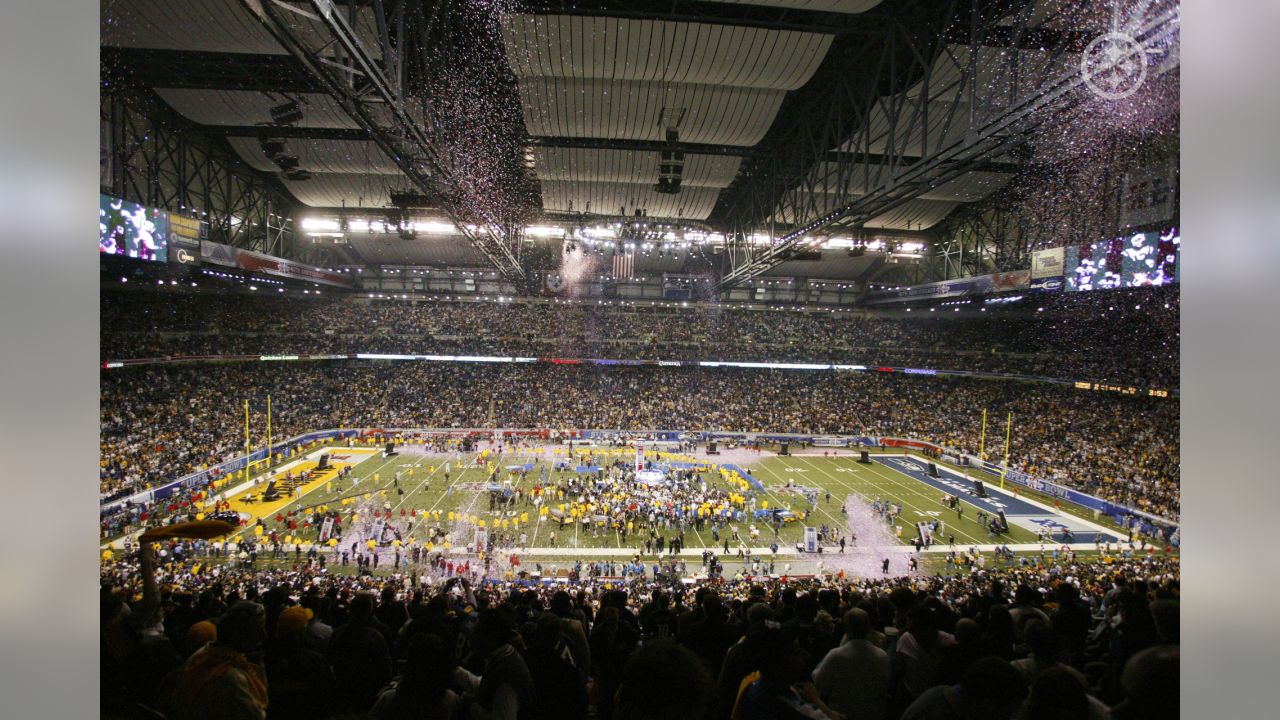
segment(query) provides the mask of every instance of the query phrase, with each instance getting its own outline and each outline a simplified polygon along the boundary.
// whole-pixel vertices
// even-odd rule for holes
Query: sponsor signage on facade
[[[227,245],[205,241],[200,244],[201,259],[205,262],[280,277],[342,287],[350,287],[354,284],[351,278],[341,274],[320,269],[264,254],[232,247]]]
[[[1057,247],[1049,249],[1036,251],[1032,254],[1031,279],[1036,279],[1063,275],[1065,247]]]
[[[1032,280],[1028,288],[1034,292],[1059,292],[1063,290],[1065,283],[1064,279],[1061,275],[1054,277],[1047,277]]]

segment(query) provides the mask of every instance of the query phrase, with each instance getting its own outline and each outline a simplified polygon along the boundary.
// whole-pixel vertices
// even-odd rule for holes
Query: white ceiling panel
[[[284,139],[286,154],[299,158],[299,168],[314,173],[385,174],[399,175],[401,171],[391,159],[372,141],[303,139],[299,138]],[[227,141],[244,160],[256,169],[265,172],[276,172],[280,169],[262,153],[258,138],[232,137]]]
[[[712,0],[727,4],[737,4],[802,10],[857,14],[865,12],[879,5],[883,0]]]
[[[282,94],[251,91],[157,88],[156,92],[175,110],[198,124],[239,126],[263,124],[271,121],[270,108],[294,99],[301,100],[304,117],[298,126],[321,128],[354,128],[359,127],[330,96],[322,94],[306,94],[286,96]]]
[[[929,200],[945,200],[965,202],[974,202],[985,198],[1006,185],[1013,178],[1012,174],[980,171],[971,171],[924,193],[919,197]]]
[[[533,148],[537,175],[542,180],[595,181],[633,183],[654,183],[658,175],[659,153],[622,150],[543,147]],[[682,184],[686,187],[727,187],[736,177],[741,161],[740,157],[685,154]]]
[[[707,23],[672,22],[601,17],[541,15],[512,15],[504,22],[503,33],[507,56],[517,78],[552,77],[621,81],[634,80],[793,90],[807,82],[826,55],[832,41],[831,35]]]
[[[838,195],[857,196],[876,188],[889,179],[888,167],[883,165],[871,165],[860,163],[849,163],[843,169],[836,163],[826,162],[816,167],[811,174],[816,192]],[[937,187],[926,191],[919,196],[924,199],[969,202],[980,200],[1006,184],[1012,176],[1008,173],[971,171]],[[827,181],[823,185],[819,179],[825,172]]]
[[[948,201],[916,199],[907,202],[895,209],[868,220],[864,226],[868,228],[896,230],[918,230],[927,229],[941,221],[961,203]]]
[[[636,209],[644,209],[649,217],[705,220],[714,208],[720,189],[704,187],[683,187],[679,194],[665,194],[654,192],[652,184],[613,183],[605,182],[582,182],[552,180],[541,182],[544,211],[550,212],[567,212],[612,215],[620,214],[632,215]]]
[[[281,181],[293,196],[306,205],[314,207],[337,207],[382,209],[390,205],[390,192],[411,189],[411,184],[406,177],[391,175],[347,174],[316,174],[308,180],[290,180],[281,175]]]
[[[660,123],[663,108],[686,109],[679,126],[679,138],[684,142],[746,146],[757,145],[769,129],[785,95],[785,91],[748,88],[736,88],[637,81],[572,80],[552,78],[532,78],[521,82],[520,91],[526,128],[531,136],[590,137],[644,140],[664,140],[663,127]]]
[[[240,0],[100,0],[101,22],[101,45],[110,47],[257,54],[287,54],[266,29],[244,6]],[[372,8],[365,7],[357,13],[352,26],[369,51],[379,58],[381,53],[377,38],[375,17]],[[324,47],[327,33],[310,20],[295,14],[289,14],[301,30],[300,34],[311,47]]]
[[[180,3],[169,0],[101,0],[101,41],[102,46],[155,49],[262,54],[287,54],[270,34],[244,7],[240,0],[186,0]]]

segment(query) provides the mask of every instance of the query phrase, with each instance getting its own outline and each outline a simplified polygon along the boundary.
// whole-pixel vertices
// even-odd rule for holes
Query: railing
[[[831,363],[666,360],[578,358],[370,353],[351,354],[205,355],[171,356],[108,361],[102,363],[102,369],[107,370],[129,366],[207,362],[302,361],[347,360],[568,364],[645,367],[719,367],[781,370],[878,372],[928,376],[959,377],[988,380],[1044,383],[1069,386],[1084,390],[1120,393],[1125,395],[1167,398],[1180,396],[1180,390],[1131,386],[1118,383],[1071,379],[1025,374]]]

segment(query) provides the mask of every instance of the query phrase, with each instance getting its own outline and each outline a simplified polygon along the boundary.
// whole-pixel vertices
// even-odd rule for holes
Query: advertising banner
[[[268,255],[213,242],[202,241],[200,254],[203,262],[237,268],[269,275],[342,287],[350,287],[354,284],[352,278],[341,274],[327,271]]]
[[[1050,277],[1061,277],[1063,273],[1065,248],[1058,247],[1045,250],[1036,251],[1032,253],[1031,280]]]
[[[200,237],[200,223],[197,219],[175,214],[170,214],[170,225],[172,236],[172,241],[180,244],[198,249]]]
[[[939,299],[1027,289],[1031,274],[1029,270],[1012,271],[924,284],[890,290],[876,291],[869,294],[868,304],[879,304],[905,300],[922,299]]]
[[[995,273],[989,276],[990,282],[990,291],[999,292],[1027,289],[1030,278],[1030,270],[1017,270],[1003,273]]]
[[[1062,291],[1065,285],[1065,279],[1060,275],[1053,277],[1045,277],[1032,280],[1029,285],[1029,291],[1037,293],[1043,293],[1058,292]]]
[[[813,527],[805,527],[803,541],[804,551],[808,553],[816,553],[818,550],[818,544],[817,529]]]
[[[169,261],[174,264],[187,265],[199,265],[201,255],[200,238],[201,222],[197,219],[174,214],[170,216],[170,246]]]

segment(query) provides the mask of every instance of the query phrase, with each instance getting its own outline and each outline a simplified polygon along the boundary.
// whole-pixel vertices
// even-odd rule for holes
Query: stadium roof
[[[958,4],[921,0],[720,0],[713,2],[500,0],[497,26],[486,35],[471,3],[376,0],[330,3],[360,45],[404,89],[429,87],[466,53],[488,57],[484,83],[447,85],[452,94],[487,93],[519,119],[509,126],[493,121],[494,149],[500,155],[511,139],[519,154],[486,171],[529,189],[530,206],[511,211],[531,223],[552,221],[603,222],[640,216],[725,232],[753,224],[786,230],[843,208],[879,187],[887,177],[974,133],[973,87],[999,87],[1016,65],[1015,88],[995,99],[996,109],[1015,106],[1036,92],[1036,81],[1076,61],[1059,50],[1081,32],[1078,21],[1066,26],[1057,2],[1031,3],[1020,17],[1017,3],[988,2],[1017,33],[985,35],[975,58]],[[104,77],[138,85],[213,135],[221,135],[246,164],[277,179],[300,205],[319,214],[352,211],[385,212],[396,204],[392,194],[425,195],[422,177],[406,176],[406,158],[368,126],[413,122],[434,131],[433,109],[455,98],[419,96],[404,104],[405,121],[390,106],[361,101],[353,54],[329,37],[311,2],[263,3],[295,13],[288,48],[278,28],[256,17],[247,0],[103,0],[102,53]],[[979,202],[1006,185],[1021,168],[1008,152],[993,152],[971,167],[867,217],[852,218],[847,228],[915,232],[929,230],[963,204]],[[677,192],[663,192],[658,183],[663,152],[684,158]],[[320,81],[308,59],[349,79],[355,102]],[[486,192],[461,200],[442,181],[441,207],[474,211]],[[860,111],[843,113],[832,94],[859,87],[865,97],[848,98]],[[359,254],[385,262],[374,240],[353,242]],[[919,66],[885,76],[885,61]],[[399,251],[425,263],[439,251]],[[447,125],[432,136],[450,151]],[[482,256],[479,244],[454,259]],[[467,175],[462,194],[483,183]],[[442,216],[437,207],[415,207],[414,212]],[[907,104],[920,109],[909,119],[898,111]],[[299,58],[298,47],[312,47],[311,58]],[[365,119],[350,111],[359,100]]]

